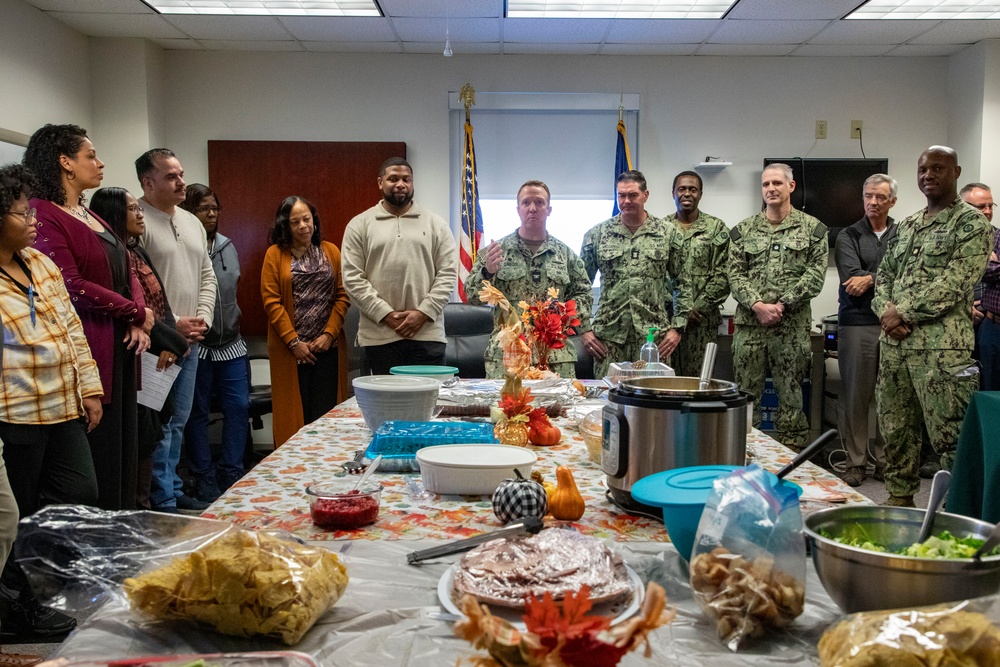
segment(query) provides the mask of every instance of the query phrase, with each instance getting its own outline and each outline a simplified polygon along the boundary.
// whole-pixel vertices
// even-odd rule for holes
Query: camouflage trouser
[[[760,425],[760,404],[766,377],[766,370],[770,368],[774,387],[778,397],[778,408],[774,422],[776,440],[795,450],[801,449],[806,443],[808,432],[808,421],[803,409],[801,383],[809,374],[811,351],[808,327],[784,327],[780,324],[774,327],[738,326],[735,331],[733,341],[733,361],[736,381],[740,388],[753,395],[753,423],[756,428]]]
[[[504,377],[505,371],[502,352],[494,337],[486,349],[484,357],[487,378],[496,379]],[[563,378],[576,378],[575,369],[575,361],[549,362],[550,369]],[[554,355],[558,354],[564,357],[572,355],[575,359],[575,347],[571,351],[563,350],[551,352]],[[566,341],[567,347],[574,344],[570,341]]]
[[[624,342],[618,343],[598,337],[607,348],[607,354],[603,360],[594,359],[594,377],[599,379],[607,376],[610,363],[633,362],[639,360],[639,352],[646,339],[646,332],[641,334],[633,329],[628,332]]]
[[[689,376],[696,377],[700,375],[702,362],[704,358],[706,345],[710,342],[717,342],[718,336],[718,327],[722,316],[717,311],[704,316],[702,320],[696,324],[690,319],[677,349],[671,357],[672,365],[678,376]]]
[[[971,396],[978,388],[979,374],[967,371],[974,363],[967,350],[901,350],[899,346],[882,342],[880,350],[881,358],[876,387],[876,404],[879,423],[885,442],[886,463],[885,482],[887,490],[894,496],[913,496],[920,488],[918,473],[923,426],[925,426],[933,448],[941,457],[941,467],[950,470],[954,462],[959,433]]]

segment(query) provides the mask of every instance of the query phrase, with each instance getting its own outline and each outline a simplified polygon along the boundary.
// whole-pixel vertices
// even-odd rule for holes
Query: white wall
[[[46,123],[72,122],[87,128],[92,122],[88,57],[88,38],[49,17],[21,0],[0,0],[0,89],[3,93],[0,99],[0,127],[29,135]]]

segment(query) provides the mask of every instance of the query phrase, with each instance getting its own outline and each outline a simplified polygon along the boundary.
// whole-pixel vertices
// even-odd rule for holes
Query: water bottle
[[[659,353],[658,348],[654,340],[654,335],[659,329],[655,327],[651,327],[650,326],[645,344],[641,347],[639,357],[641,361],[648,363],[659,363]]]

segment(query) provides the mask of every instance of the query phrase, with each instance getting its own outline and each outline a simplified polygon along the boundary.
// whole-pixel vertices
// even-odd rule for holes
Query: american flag
[[[476,172],[476,162],[471,123],[467,121],[464,127],[464,144],[465,166],[463,174],[463,184],[461,208],[462,229],[459,249],[460,259],[458,282],[458,290],[463,302],[469,302],[463,285],[473,266],[484,234]]]

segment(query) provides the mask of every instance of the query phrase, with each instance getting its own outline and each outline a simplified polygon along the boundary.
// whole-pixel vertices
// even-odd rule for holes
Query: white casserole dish
[[[426,490],[440,494],[467,495],[491,495],[503,480],[515,477],[514,468],[518,469],[525,478],[529,477],[532,467],[537,460],[537,455],[527,448],[495,444],[456,444],[426,447],[416,451],[416,459],[420,467],[423,484]]]

